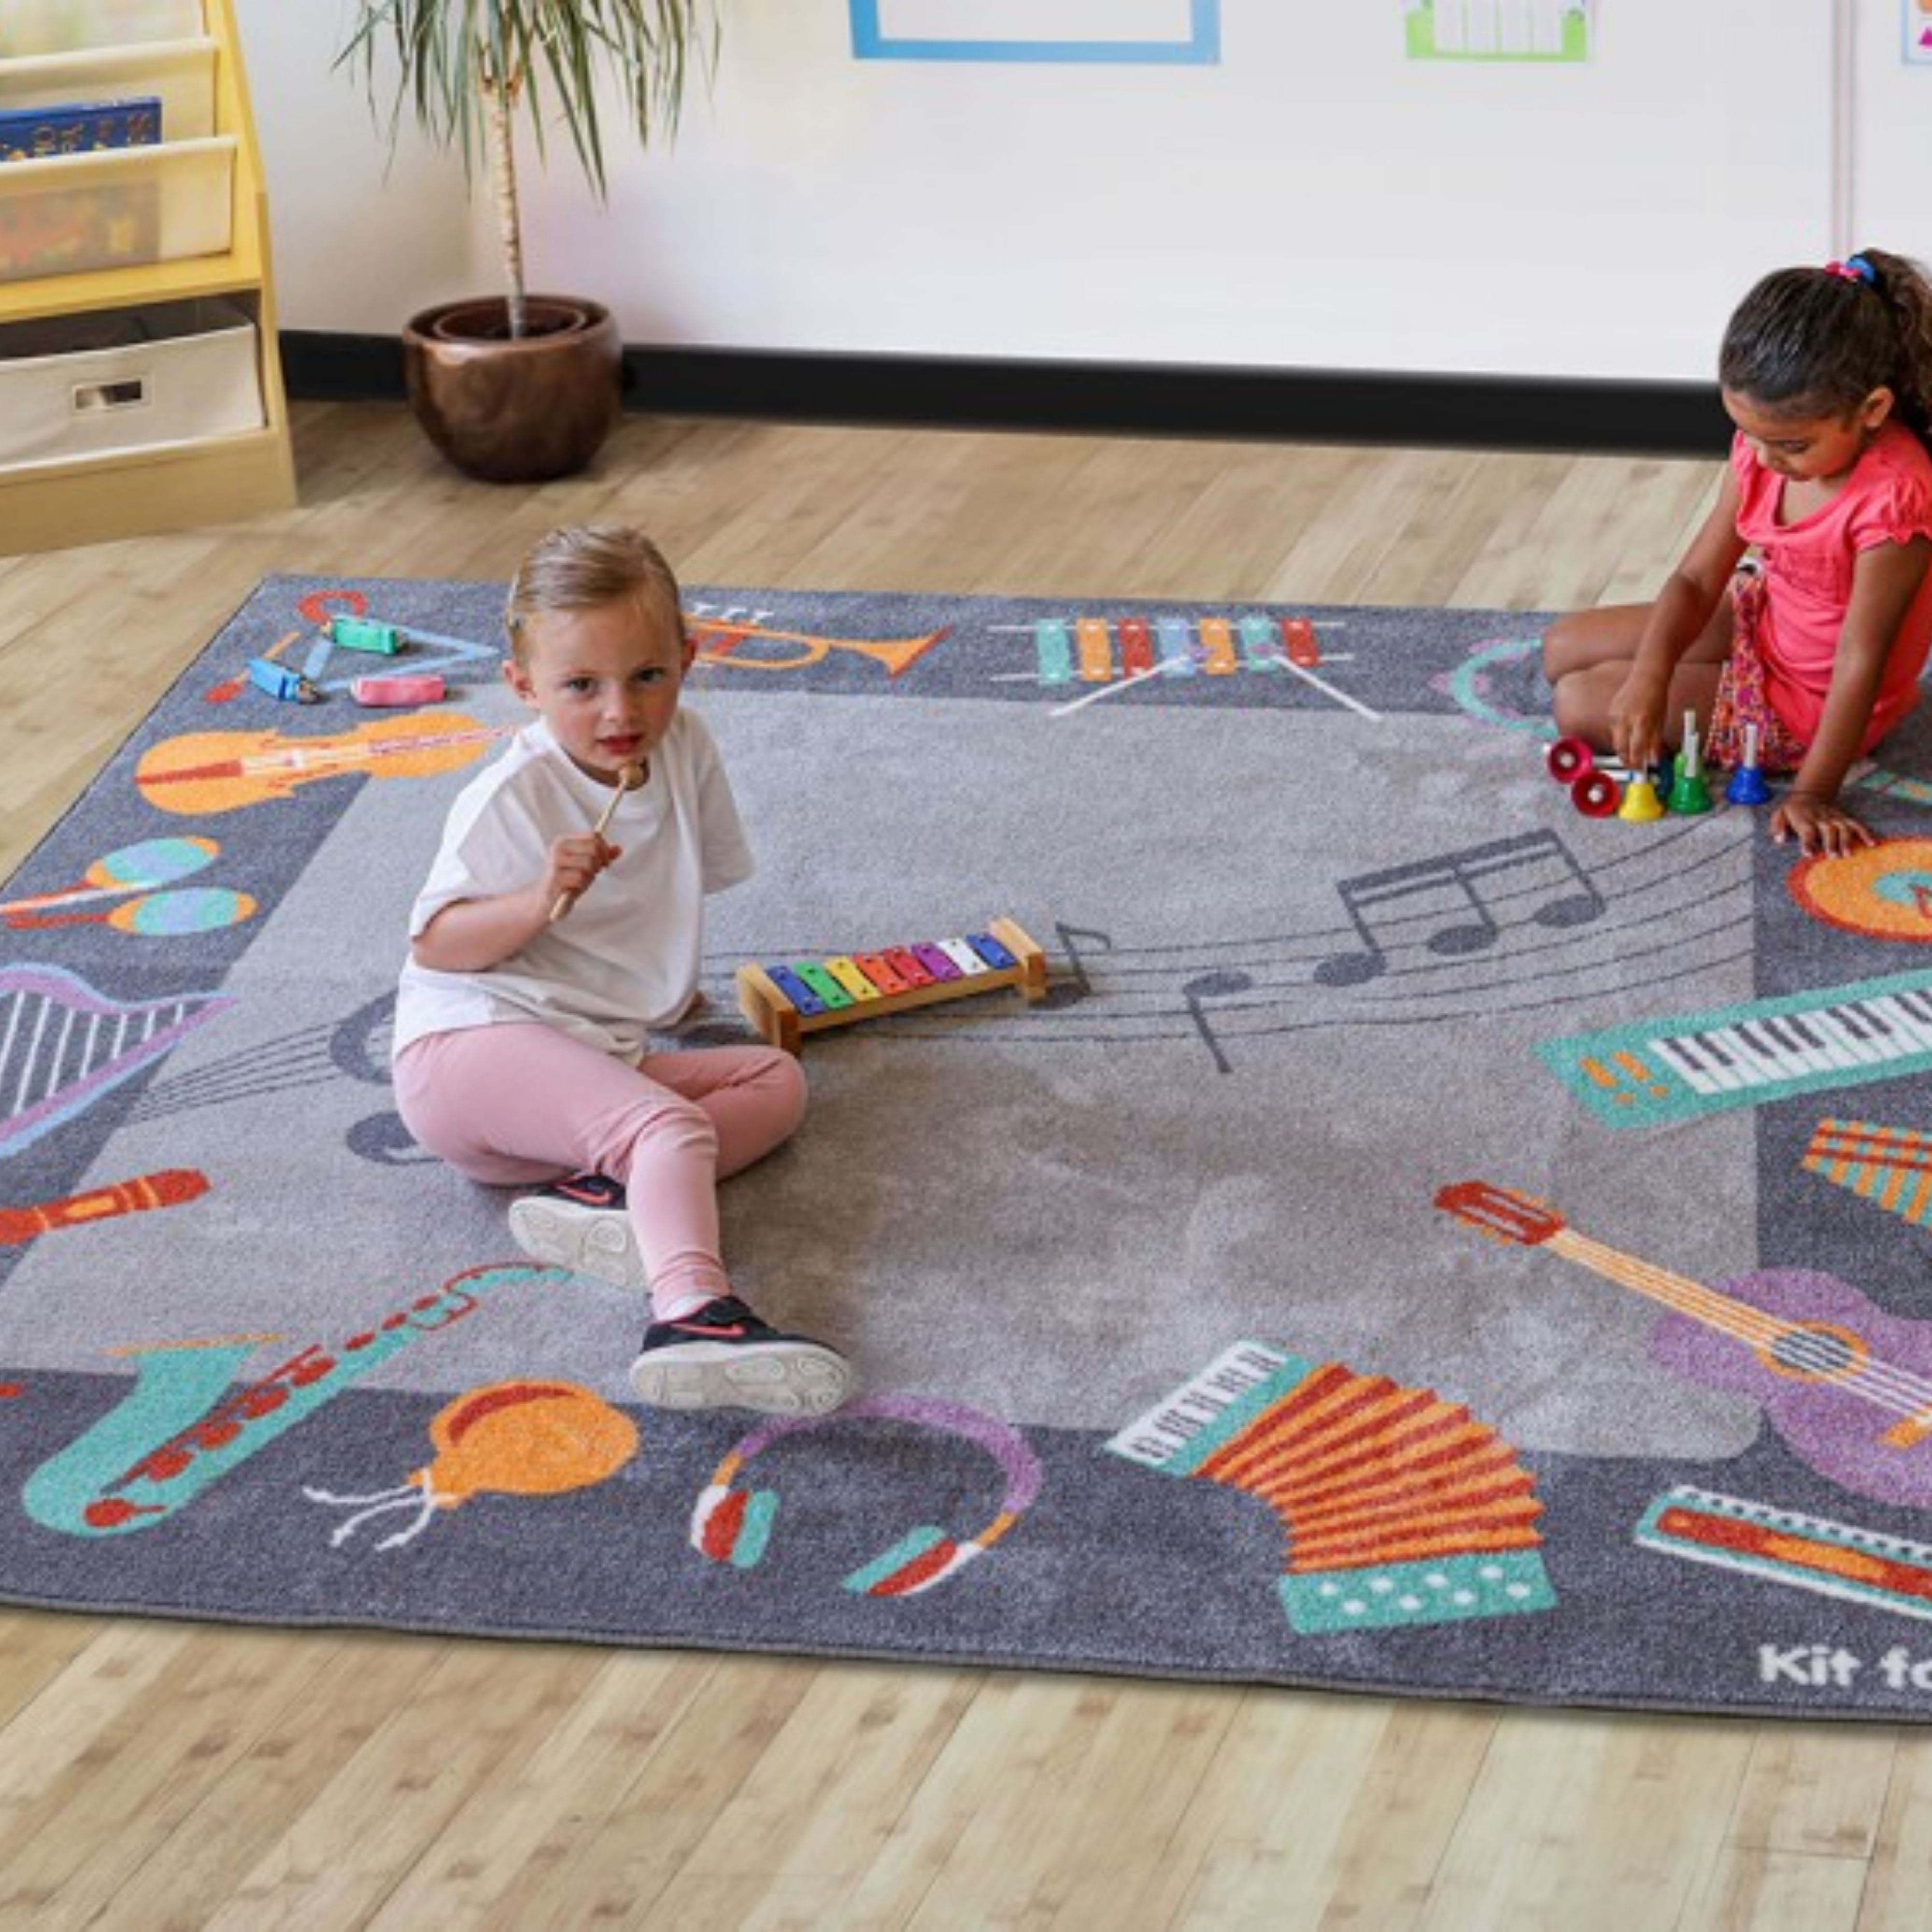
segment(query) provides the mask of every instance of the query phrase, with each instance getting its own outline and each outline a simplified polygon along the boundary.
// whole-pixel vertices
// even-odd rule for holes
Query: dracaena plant
[[[598,200],[606,195],[605,128],[598,82],[607,80],[640,146],[674,130],[688,74],[694,63],[709,66],[715,55],[717,31],[712,0],[356,0],[353,26],[338,61],[362,78],[374,110],[388,98],[388,130],[392,142],[406,106],[429,139],[460,151],[467,178],[473,182],[479,160],[487,168],[494,202],[512,338],[526,333],[524,254],[512,135],[517,114],[525,114],[542,158],[552,122],[560,122]]]

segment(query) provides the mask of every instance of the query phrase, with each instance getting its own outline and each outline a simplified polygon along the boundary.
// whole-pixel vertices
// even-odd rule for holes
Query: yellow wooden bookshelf
[[[172,256],[0,281],[0,324],[38,322],[40,334],[57,334],[61,318],[101,322],[110,310],[150,310],[154,304],[210,301],[240,312],[250,326],[261,409],[260,426],[174,436],[154,445],[10,463],[0,456],[0,554],[50,549],[241,519],[294,504],[297,492],[277,333],[266,200],[232,0],[200,0],[200,34],[212,42],[212,140],[182,145],[210,152],[228,171],[226,246],[219,252],[164,253]],[[163,172],[176,162],[164,116],[160,145],[86,158],[137,179],[142,169]],[[16,183],[37,184],[64,162],[0,161],[0,203]],[[90,50],[140,58],[140,33],[128,46]],[[0,70],[28,71],[32,59],[0,60]],[[96,17],[115,18],[112,4]]]

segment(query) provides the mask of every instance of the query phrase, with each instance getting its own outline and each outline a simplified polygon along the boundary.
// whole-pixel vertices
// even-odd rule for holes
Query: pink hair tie
[[[1846,280],[1875,286],[1876,275],[1871,265],[1863,255],[1855,255],[1844,261],[1833,260],[1825,265],[1826,272]]]

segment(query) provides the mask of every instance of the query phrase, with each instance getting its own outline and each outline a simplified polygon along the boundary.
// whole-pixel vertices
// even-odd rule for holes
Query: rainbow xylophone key
[[[998,917],[985,930],[954,938],[920,942],[824,959],[741,966],[735,975],[741,1010],[755,1030],[770,1043],[796,1054],[803,1034],[891,1012],[1012,986],[1030,1004],[1043,999],[1047,990],[1045,952],[1014,921]]]

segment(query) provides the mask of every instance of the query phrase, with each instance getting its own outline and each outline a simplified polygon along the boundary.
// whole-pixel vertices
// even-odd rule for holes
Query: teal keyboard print
[[[1539,1044],[1538,1054],[1576,1098],[1606,1125],[1618,1128],[1658,1126],[1811,1091],[1858,1085],[1932,1068],[1932,973],[1920,971],[1554,1040]]]

